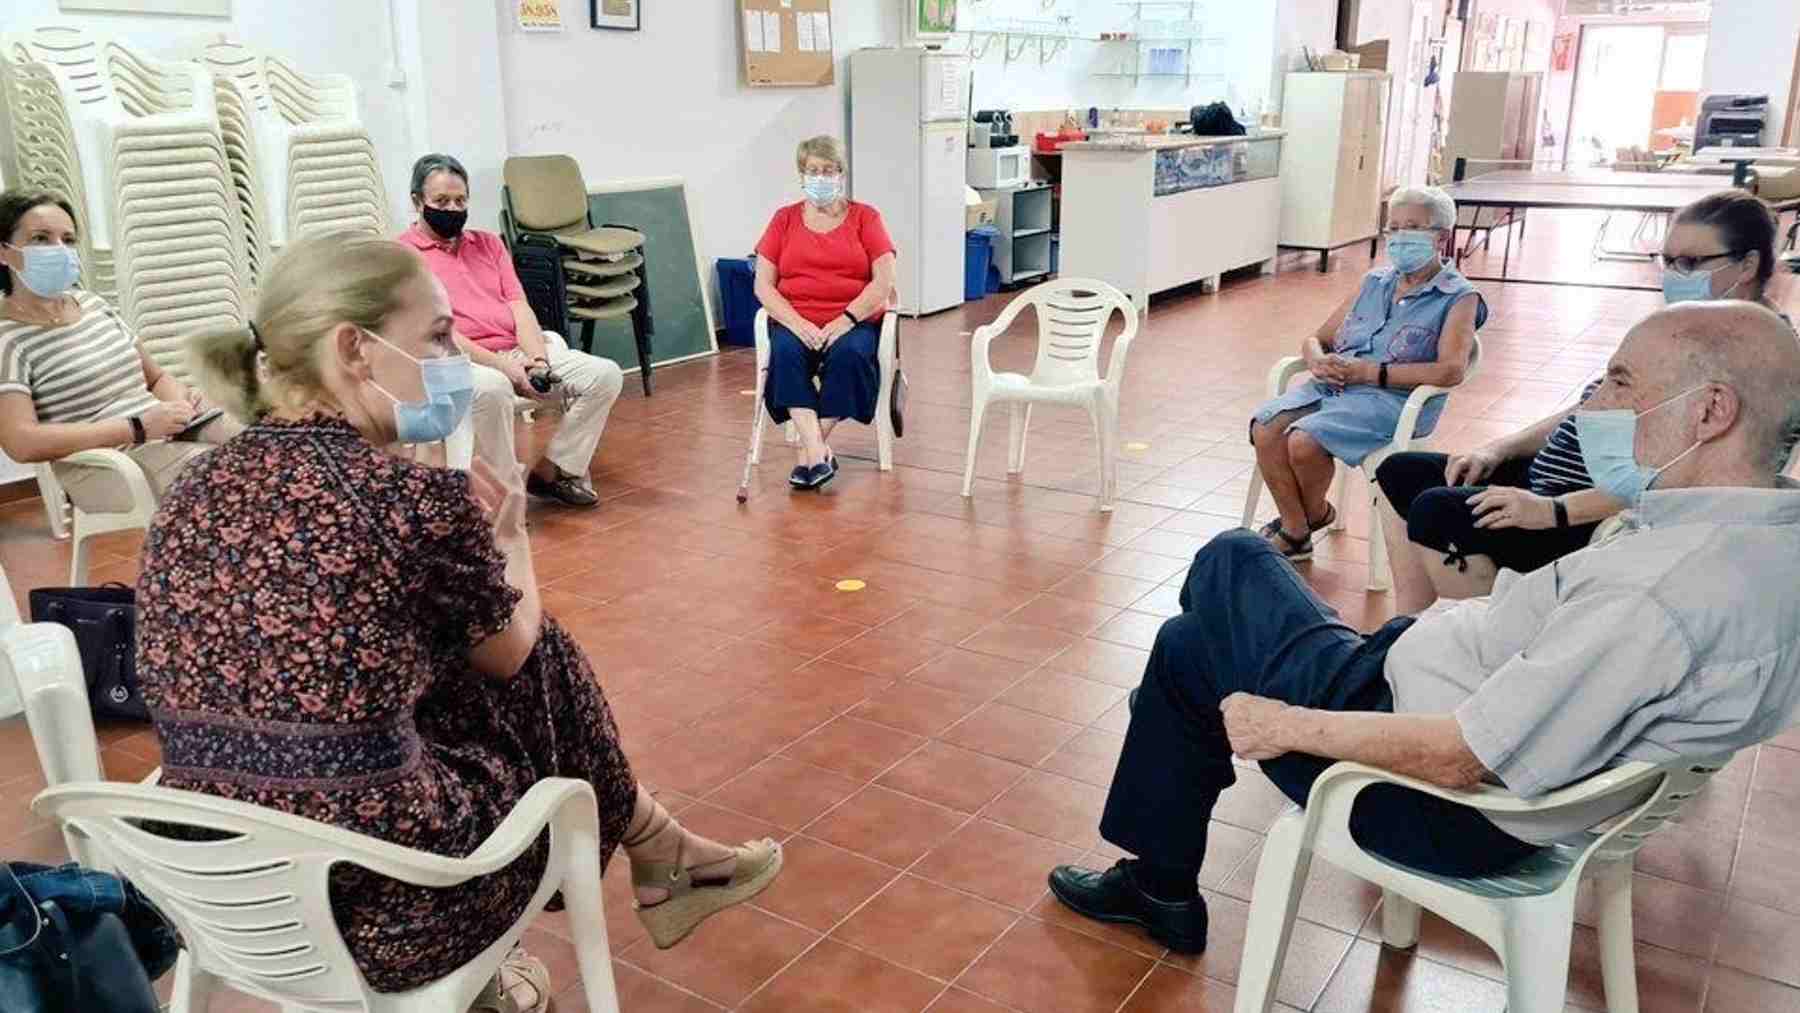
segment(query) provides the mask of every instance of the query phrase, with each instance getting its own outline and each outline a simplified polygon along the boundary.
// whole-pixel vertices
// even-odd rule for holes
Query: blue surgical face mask
[[[1635,458],[1636,431],[1638,420],[1705,387],[1702,383],[1675,395],[1640,413],[1627,409],[1578,411],[1574,414],[1581,453],[1588,472],[1596,487],[1628,505],[1635,505],[1641,495],[1668,469],[1699,447],[1701,442],[1697,441],[1673,459],[1657,468],[1640,465]]]
[[[842,174],[806,175],[802,177],[802,189],[808,201],[816,207],[823,208],[836,203],[843,195],[844,183]]]
[[[1432,230],[1397,230],[1387,237],[1387,253],[1392,264],[1400,271],[1407,274],[1421,270],[1438,260],[1438,243],[1436,235]]]
[[[75,247],[63,245],[34,245],[23,247],[12,247],[21,253],[23,260],[22,269],[15,272],[14,277],[28,290],[40,298],[54,298],[63,294],[79,280],[81,269],[79,252]]]
[[[1666,303],[1671,305],[1687,301],[1707,301],[1716,298],[1712,295],[1714,270],[1697,270],[1691,273],[1685,273],[1666,267],[1663,273],[1662,287]],[[1740,277],[1719,299],[1729,298],[1742,282],[1743,278],[1740,271]]]
[[[471,362],[466,353],[430,359],[419,359],[373,331],[364,331],[374,339],[418,365],[420,370],[424,399],[416,401],[403,401],[378,384],[371,382],[379,391],[392,400],[397,441],[403,444],[421,444],[441,441],[454,432],[468,414],[473,398],[473,378]]]

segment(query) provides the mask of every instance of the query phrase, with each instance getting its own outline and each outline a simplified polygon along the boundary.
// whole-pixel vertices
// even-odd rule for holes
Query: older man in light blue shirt
[[[1800,490],[1777,474],[1796,425],[1794,391],[1800,388],[1800,341],[1773,312],[1751,303],[1676,305],[1651,316],[1628,333],[1587,409],[1598,412],[1583,443],[1599,481],[1633,504],[1620,534],[1526,575],[1505,573],[1491,598],[1417,620],[1399,618],[1367,638],[1342,625],[1264,541],[1244,532],[1223,535],[1199,553],[1182,596],[1184,612],[1165,624],[1152,655],[1101,823],[1102,836],[1135,856],[1104,872],[1061,866],[1050,875],[1057,898],[1089,918],[1139,924],[1172,949],[1204,948],[1207,916],[1195,889],[1212,805],[1233,779],[1230,753],[1259,762],[1275,784],[1302,805],[1313,780],[1334,760],[1353,760],[1452,788],[1491,778],[1530,798],[1627,759],[1664,760],[1736,750],[1776,734],[1800,713]],[[1393,785],[1359,795],[1350,828],[1364,848],[1423,870],[1463,876],[1500,870],[1559,835],[1597,823],[1618,811],[1587,811],[1572,822],[1495,824],[1473,810]]]

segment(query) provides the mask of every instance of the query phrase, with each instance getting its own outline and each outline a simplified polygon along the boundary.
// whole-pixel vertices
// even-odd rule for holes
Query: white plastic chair
[[[898,290],[890,293],[877,345],[877,362],[879,374],[879,389],[874,421],[879,471],[891,472],[894,439],[891,410],[894,381],[898,366]],[[751,435],[737,496],[738,503],[746,503],[753,469],[761,460],[763,426],[768,416],[763,400],[770,360],[769,318],[766,311],[759,308],[754,320],[754,337],[756,360],[756,378]],[[790,421],[784,428],[786,443],[799,443],[798,432]]]
[[[78,656],[71,632],[55,623],[0,628],[0,679],[18,686],[48,787],[33,802],[33,811],[60,824],[74,860],[126,876],[176,923],[186,944],[175,971],[173,1013],[201,1013],[220,985],[276,1003],[287,1013],[430,1013],[466,1009],[555,891],[563,891],[589,1009],[602,1013],[619,1011],[602,906],[597,814],[591,786],[579,780],[550,777],[533,786],[491,836],[467,858],[454,859],[401,847],[324,824],[242,803],[154,786],[158,773],[142,786],[105,781]],[[417,886],[448,887],[500,871],[550,830],[550,854],[544,878],[518,922],[473,960],[443,979],[410,992],[382,994],[371,991],[350,958],[330,911],[327,883],[331,867],[346,862]],[[212,829],[233,835],[225,841],[183,841],[145,832],[146,822]]]
[[[1729,759],[1729,755],[1663,763],[1630,762],[1527,802],[1497,786],[1456,792],[1358,764],[1336,763],[1314,782],[1305,810],[1293,808],[1278,818],[1268,833],[1257,870],[1236,995],[1235,1013],[1265,1013],[1272,1007],[1303,886],[1314,856],[1382,888],[1382,932],[1385,945],[1407,949],[1417,943],[1421,906],[1479,938],[1499,955],[1507,975],[1507,1009],[1513,1013],[1559,1013],[1564,1009],[1577,891],[1583,875],[1593,876],[1598,904],[1598,930],[1607,1007],[1613,1013],[1637,1013],[1631,894],[1634,855]],[[1517,816],[1624,811],[1623,815],[1541,850],[1512,869],[1490,876],[1458,878],[1419,873],[1366,852],[1351,838],[1348,821],[1356,795],[1373,784],[1397,784],[1490,813]]]
[[[60,463],[104,469],[125,486],[133,504],[125,511],[101,513],[83,510],[68,499],[50,464],[38,464],[35,470],[53,532],[58,538],[67,537],[71,540],[70,586],[83,586],[87,583],[91,554],[90,540],[101,535],[119,531],[147,529],[155,513],[156,501],[147,479],[137,463],[119,450],[103,448],[78,452],[62,459]],[[57,532],[59,516],[64,522],[64,533]]]
[[[1369,568],[1366,590],[1383,593],[1391,588],[1391,570],[1388,559],[1388,552],[1379,517],[1380,489],[1375,479],[1376,470],[1389,455],[1413,450],[1420,413],[1431,399],[1449,394],[1455,388],[1420,384],[1411,391],[1401,413],[1392,442],[1363,459],[1361,469],[1367,486],[1370,506],[1368,524]],[[1288,356],[1278,361],[1269,373],[1268,398],[1280,397],[1296,380],[1312,378],[1300,356]],[[1336,471],[1330,496],[1340,507],[1330,530],[1339,532],[1345,528],[1346,499],[1349,469],[1341,462],[1336,462]],[[1242,520],[1243,527],[1253,528],[1259,500],[1265,484],[1259,469],[1252,468]],[[1481,344],[1478,336],[1473,336],[1464,383],[1474,376],[1481,357]]]
[[[1046,404],[1086,408],[1099,441],[1101,465],[1100,511],[1111,512],[1117,495],[1118,405],[1128,350],[1138,330],[1138,313],[1128,298],[1112,285],[1092,279],[1058,279],[1036,285],[1017,296],[993,323],[976,328],[971,339],[972,410],[962,495],[971,496],[982,431],[988,407],[1000,403],[1012,403],[1008,474],[1022,473],[1032,404]],[[1039,330],[1036,362],[1030,375],[993,371],[989,355],[991,341],[1010,327],[1020,312],[1028,306],[1035,309]],[[1116,310],[1124,318],[1124,329],[1115,342],[1104,378],[1098,373],[1098,355],[1107,324]]]
[[[11,676],[3,660],[0,660],[0,721],[12,717],[22,711],[22,698],[15,678]],[[3,568],[0,568],[0,612],[0,637],[19,624],[20,618],[11,587]]]

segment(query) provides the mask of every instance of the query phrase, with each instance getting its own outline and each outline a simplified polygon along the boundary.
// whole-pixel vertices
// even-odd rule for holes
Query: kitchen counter
[[[1098,139],[1066,142],[1058,146],[1064,151],[1104,151],[1127,152],[1153,151],[1218,145],[1285,137],[1285,131],[1276,129],[1258,131],[1243,135],[1215,136],[1203,136],[1172,134],[1105,135]]]
[[[1222,273],[1258,263],[1272,270],[1281,215],[1280,161],[1285,131],[1267,130],[1244,135],[1215,137],[1168,135],[1113,136],[1063,144],[1060,273],[1065,276],[1095,278],[1117,286],[1143,312],[1151,294],[1199,281],[1207,291],[1216,290]]]

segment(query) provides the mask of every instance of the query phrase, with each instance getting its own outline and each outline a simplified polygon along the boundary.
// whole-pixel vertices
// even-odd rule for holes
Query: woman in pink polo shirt
[[[794,488],[817,489],[834,477],[838,466],[826,442],[837,422],[850,417],[866,425],[873,421],[879,390],[879,371],[876,358],[881,318],[895,279],[895,250],[877,209],[845,198],[846,157],[841,142],[829,135],[803,140],[795,154],[804,200],[777,210],[757,247],[756,292],[770,318],[770,362],[764,402],[776,423],[794,422],[800,436],[799,460],[789,479]]]

